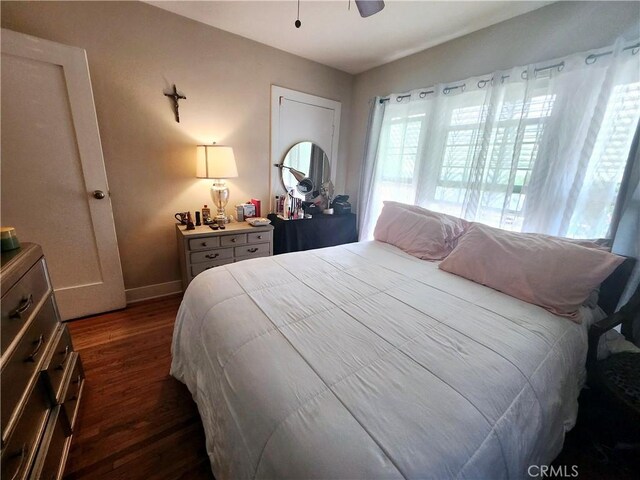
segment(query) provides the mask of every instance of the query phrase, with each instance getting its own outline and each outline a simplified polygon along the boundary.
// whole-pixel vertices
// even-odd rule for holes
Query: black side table
[[[269,214],[268,217],[274,227],[273,233],[274,255],[298,251],[334,246],[358,241],[357,224],[357,218],[354,213],[339,215],[314,215],[312,219],[282,220],[274,214]]]

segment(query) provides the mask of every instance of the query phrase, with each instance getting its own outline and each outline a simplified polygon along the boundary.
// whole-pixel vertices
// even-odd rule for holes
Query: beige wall
[[[253,196],[267,203],[269,194],[270,86],[275,84],[343,102],[339,164],[346,165],[353,76],[342,72],[138,2],[2,2],[2,27],[85,49],[87,53],[112,200],[126,289],[173,281],[180,278],[173,223],[173,212],[200,209],[204,203],[210,204],[209,181],[195,179],[195,144],[215,141],[233,146],[240,177],[229,181],[232,206]],[[188,98],[180,104],[181,124],[175,123],[169,100],[162,94],[174,82]]]
[[[630,39],[640,37],[640,4],[636,2],[562,2],[553,4],[371,70],[356,76],[353,95],[351,135],[346,191],[351,194],[354,201],[357,197],[369,109],[369,100],[376,96],[430,86],[442,82],[452,82],[502,69],[550,59],[610,44],[621,34]]]

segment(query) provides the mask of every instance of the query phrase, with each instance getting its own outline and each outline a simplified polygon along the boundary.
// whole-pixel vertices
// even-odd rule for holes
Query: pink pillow
[[[385,201],[384,206],[389,205],[397,208],[406,210],[438,220],[443,226],[445,233],[447,248],[447,255],[452,251],[456,244],[458,239],[471,224],[471,222],[449,215],[432,211],[415,205],[410,205],[392,201]]]
[[[382,211],[375,226],[374,235],[375,240],[391,244],[416,257],[427,260],[439,260],[445,257],[449,252],[447,245],[444,227],[437,219],[415,213],[406,209],[385,203]]]
[[[510,232],[474,223],[460,239],[456,248],[438,267],[443,270],[456,274],[503,292],[514,297],[540,306],[555,314],[567,317],[579,323],[578,309],[594,289],[604,281],[624,259],[618,256],[599,249],[583,247],[564,240],[546,236]]]

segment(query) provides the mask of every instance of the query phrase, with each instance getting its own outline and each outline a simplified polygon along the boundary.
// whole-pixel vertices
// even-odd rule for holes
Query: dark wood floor
[[[175,296],[138,304],[121,311],[69,322],[74,346],[80,353],[84,365],[86,377],[84,396],[65,474],[65,479],[128,479],[213,479],[205,447],[204,434],[195,404],[185,386],[169,376],[171,339],[175,317],[181,298]]]
[[[121,311],[78,320],[68,323],[76,349],[81,353],[86,375],[84,395],[65,475],[65,479],[116,479],[213,480],[205,447],[204,434],[196,407],[186,387],[169,376],[171,339],[175,317],[181,298],[176,296],[137,304]],[[640,466],[632,453],[625,455],[606,448],[581,415],[577,426],[567,437],[564,450],[555,462],[554,466],[566,466],[568,475],[572,474],[571,466],[577,465],[580,479],[593,480],[638,478],[636,474]],[[581,407],[581,413],[589,410]]]

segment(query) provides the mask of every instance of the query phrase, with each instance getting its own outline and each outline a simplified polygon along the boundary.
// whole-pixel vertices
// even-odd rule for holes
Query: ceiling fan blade
[[[361,16],[361,17],[365,18],[375,14],[379,12],[384,9],[385,5],[384,1],[380,0],[355,0],[355,2]]]

